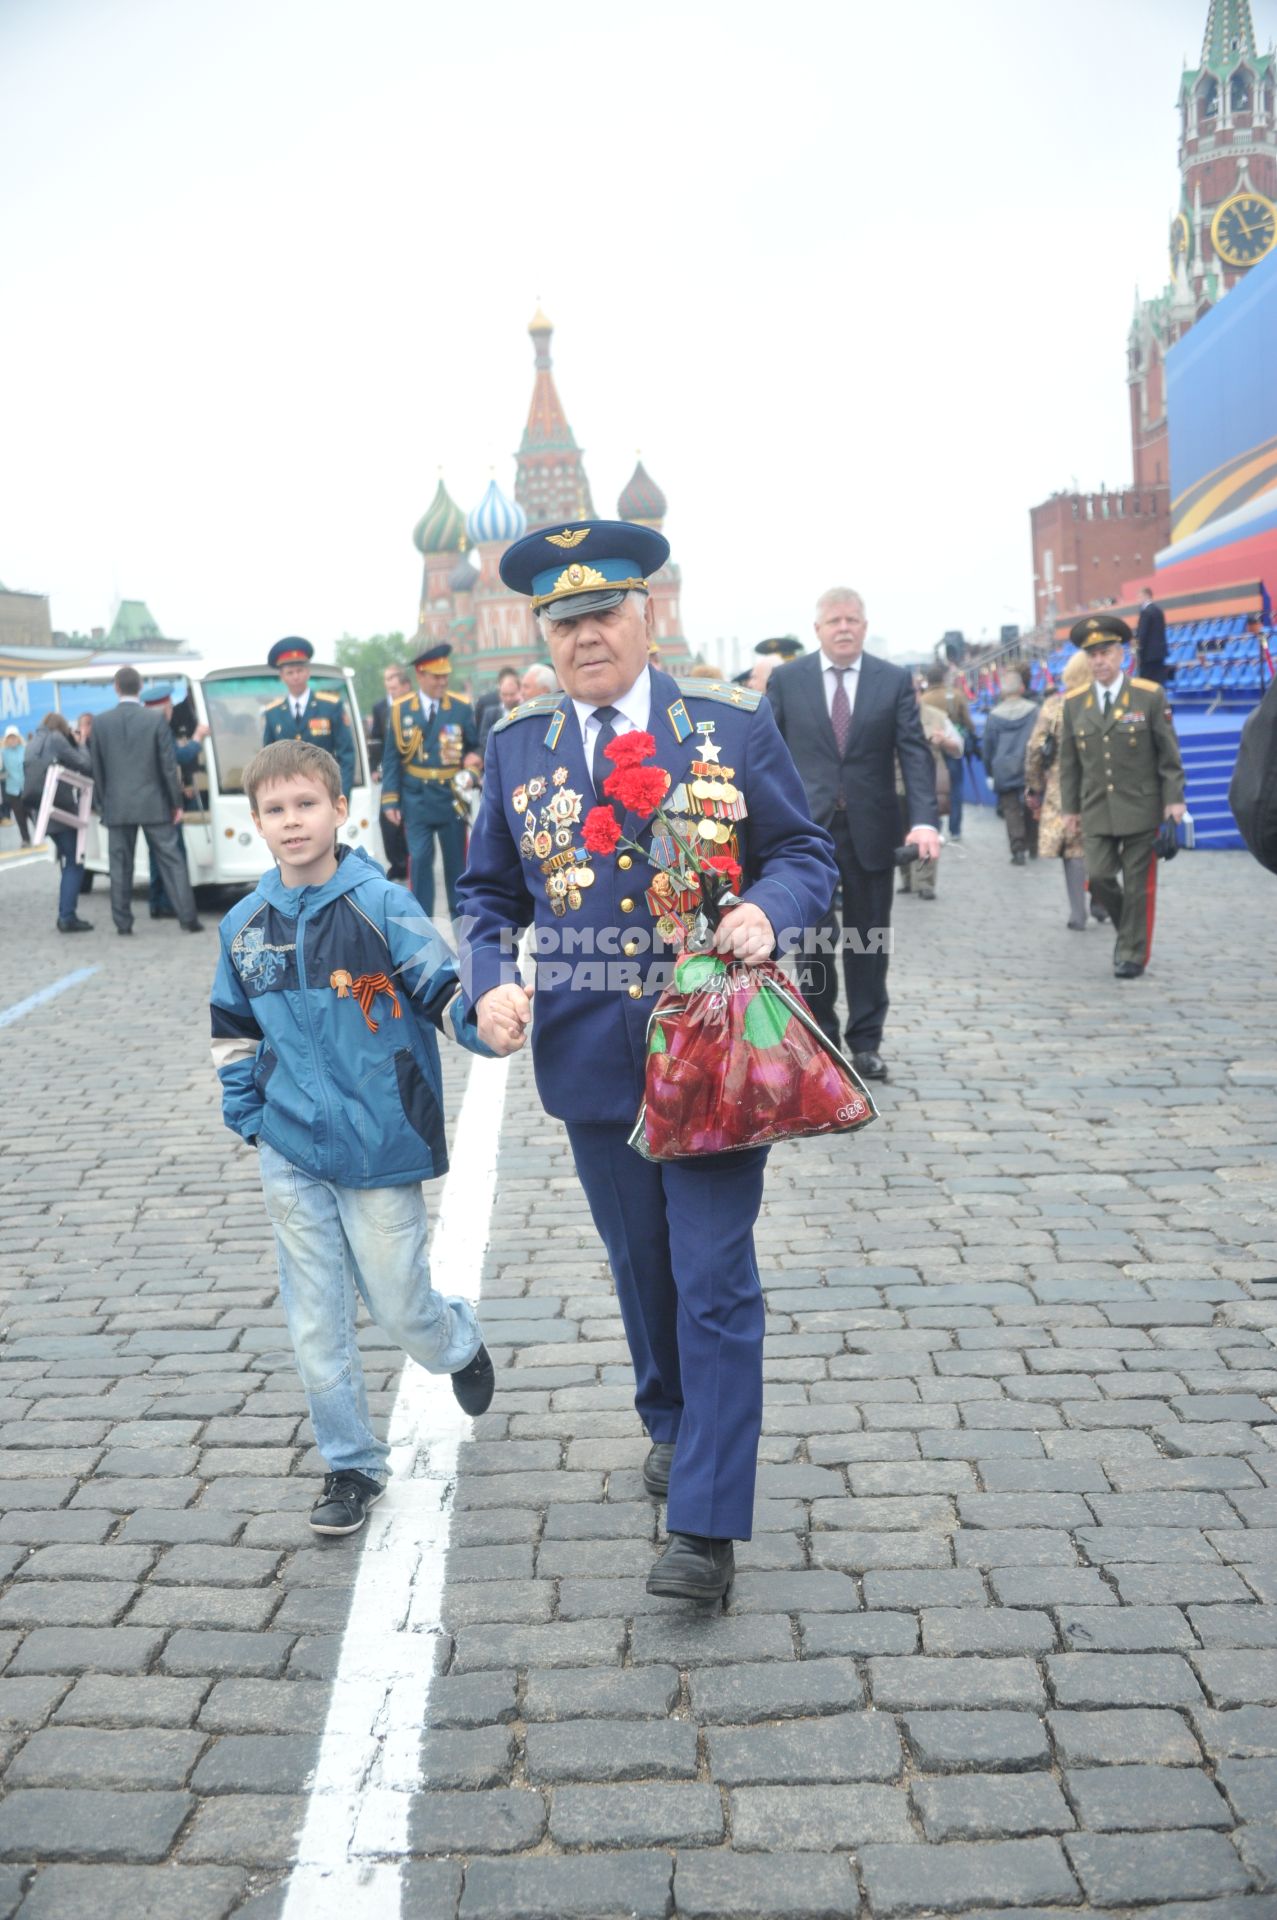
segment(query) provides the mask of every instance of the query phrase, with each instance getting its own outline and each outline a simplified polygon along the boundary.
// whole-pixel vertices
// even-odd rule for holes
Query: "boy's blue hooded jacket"
[[[219,962],[211,1002],[213,1058],[223,1087],[223,1113],[227,1125],[251,1143],[261,1138],[309,1175],[344,1186],[366,1188],[417,1183],[443,1174],[448,1166],[436,1030],[447,1017],[455,1037],[470,1050],[492,1057],[463,1019],[456,962],[408,889],[392,882],[361,849],[340,849],[338,872],[320,887],[287,889],[274,869],[221,921]],[[390,980],[395,996],[372,984],[378,974]]]

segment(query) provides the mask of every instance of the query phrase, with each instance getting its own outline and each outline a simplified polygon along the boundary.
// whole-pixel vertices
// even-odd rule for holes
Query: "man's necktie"
[[[293,712],[295,720],[300,722],[303,710],[301,703],[295,700],[293,703]]]
[[[1106,721],[1110,714],[1112,703],[1112,695],[1111,690],[1105,689],[1103,695],[1103,717]]]
[[[613,769],[605,757],[605,748],[618,736],[614,721],[620,717],[618,708],[609,705],[595,709],[592,717],[600,722],[593,746],[591,775],[595,793],[600,802],[604,801],[603,783]]]
[[[837,682],[831,703],[831,720],[838,752],[840,758],[845,754],[850,733],[852,714],[845,683],[848,670],[833,668]]]

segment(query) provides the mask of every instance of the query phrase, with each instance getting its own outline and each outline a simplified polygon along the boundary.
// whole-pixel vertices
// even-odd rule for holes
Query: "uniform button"
[[[638,942],[630,940],[624,944],[623,951],[626,957],[633,957],[638,951]]]
[[[632,857],[627,854],[621,854],[618,858],[618,867],[622,870],[629,870],[632,865]]]
[[[628,988],[628,996],[632,999],[637,999],[641,997],[642,993],[641,985],[633,984]]]
[[[1110,782],[1108,784],[1108,790],[1113,792],[1114,788],[1114,783]]]
[[[626,897],[619,902],[620,911],[627,914],[633,911],[634,907],[634,902],[632,898]]]

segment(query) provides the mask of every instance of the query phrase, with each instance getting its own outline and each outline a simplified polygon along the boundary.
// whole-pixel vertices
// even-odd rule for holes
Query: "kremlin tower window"
[[[1251,110],[1251,88],[1250,77],[1244,69],[1240,69],[1232,76],[1229,85],[1230,113],[1245,113]]]
[[[1208,121],[1213,122],[1219,111],[1219,84],[1213,76],[1207,76],[1200,87],[1198,95],[1198,114],[1199,128],[1203,131],[1208,130],[1204,124]]]

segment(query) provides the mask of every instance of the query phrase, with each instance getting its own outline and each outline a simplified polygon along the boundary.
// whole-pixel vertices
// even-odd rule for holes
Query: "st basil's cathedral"
[[[459,682],[469,681],[476,693],[492,685],[503,666],[523,667],[546,654],[526,599],[504,586],[498,568],[504,550],[529,530],[596,516],[584,463],[556,389],[550,353],[552,324],[539,309],[528,326],[535,353],[534,385],[528,416],[517,457],[513,500],[491,479],[480,501],[464,516],[440,479],[434,497],[411,537],[424,562],[417,640],[448,640],[453,648],[453,670]],[[691,654],[682,632],[679,567],[670,562],[649,581],[663,666],[676,671],[687,664]],[[617,502],[616,516],[660,530],[667,510],[666,497],[639,461]]]

